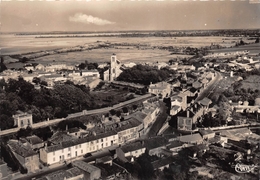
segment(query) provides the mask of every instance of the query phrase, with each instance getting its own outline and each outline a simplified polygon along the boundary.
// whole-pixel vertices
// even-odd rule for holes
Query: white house
[[[25,113],[21,111],[17,111],[15,115],[13,115],[14,121],[14,126],[18,126],[20,128],[26,128],[27,126],[31,126],[33,123],[32,114],[29,114],[25,112]]]
[[[73,159],[79,156],[83,156],[84,154],[89,153],[118,144],[118,136],[116,132],[114,131],[110,131],[101,134],[89,136],[83,138],[72,140],[61,142],[60,144],[49,146],[45,146],[45,148],[40,149],[40,160],[44,163],[51,165],[52,164],[59,163]]]

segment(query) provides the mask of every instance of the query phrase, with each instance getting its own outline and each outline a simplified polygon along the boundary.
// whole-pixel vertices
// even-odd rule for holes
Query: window
[[[83,150],[81,150],[81,154],[83,154]]]
[[[96,140],[96,143],[99,143],[99,140]]]
[[[77,145],[76,144],[75,149],[77,149]]]
[[[103,138],[102,137],[101,142],[103,142]]]
[[[79,148],[81,148],[81,144],[80,143]]]
[[[55,156],[53,159],[53,162],[55,162]]]
[[[69,152],[67,156],[69,158],[71,155]]]
[[[55,152],[53,152],[53,155],[55,155]]]
[[[69,147],[68,150],[69,151],[72,149]]]
[[[64,149],[62,149],[62,153],[64,153]]]

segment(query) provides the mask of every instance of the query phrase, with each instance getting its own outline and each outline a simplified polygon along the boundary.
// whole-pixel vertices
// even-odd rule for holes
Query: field
[[[208,46],[212,43],[218,44],[229,47],[234,45],[235,42],[239,41],[240,37],[216,37],[212,36],[198,37],[148,37],[142,38],[134,37],[130,38],[116,37],[92,37],[70,38],[36,38],[32,35],[21,36],[9,35],[0,35],[0,39],[1,43],[0,46],[2,55],[14,54],[31,52],[54,49],[77,46],[78,45],[90,44],[94,43],[98,41],[104,41],[102,42],[108,41],[112,43],[121,43],[121,42],[145,44],[153,46],[173,46],[177,47],[184,46],[198,47]],[[242,39],[246,42],[250,42],[246,38]]]
[[[0,38],[1,43],[0,46],[2,55],[8,55],[50,50],[74,47],[80,45],[88,45],[95,44],[98,42],[123,43],[131,43],[145,45],[151,48],[143,49],[139,49],[135,46],[117,46],[116,48],[100,49],[96,49],[84,51],[65,53],[49,55],[35,59],[35,62],[45,64],[53,62],[63,62],[73,64],[77,64],[85,61],[102,63],[100,62],[108,62],[112,53],[116,53],[119,60],[123,62],[163,62],[168,62],[171,58],[182,57],[192,57],[187,55],[171,55],[169,51],[165,50],[153,49],[151,47],[173,46],[174,48],[183,47],[194,47],[198,48],[211,45],[212,44],[218,44],[222,46],[228,47],[232,46],[242,38],[240,37],[217,37],[213,36],[197,37],[143,37],[145,38],[137,37],[97,37],[93,37],[49,38],[36,38],[32,35],[21,36],[9,35],[1,35]],[[232,51],[245,50],[245,49],[256,52],[260,52],[259,46],[254,44],[247,46],[242,46],[238,48],[231,48],[216,50],[212,52]],[[243,38],[243,42],[253,42],[253,40],[247,40],[247,38]],[[12,66],[21,66],[19,65],[13,64]]]
[[[260,92],[260,76],[254,75],[247,77],[246,79],[242,81],[242,86],[241,88],[247,89],[249,88],[253,90],[254,90],[258,89]]]
[[[250,52],[248,53],[252,55],[255,54],[259,54],[260,52],[260,44],[250,44],[248,45],[247,45],[236,47],[224,49],[218,49],[212,50],[210,51],[216,53],[227,52],[231,52],[242,51],[247,50]]]
[[[192,56],[184,55],[170,55],[170,51],[160,50],[154,50],[150,49],[146,50],[139,50],[135,48],[133,49],[116,49],[113,48],[109,49],[96,49],[88,51],[75,52],[51,55],[35,59],[35,62],[45,64],[50,63],[54,61],[59,62],[64,62],[68,63],[77,64],[86,60],[89,62],[95,62],[99,63],[104,62],[109,62],[111,56],[114,52],[116,54],[119,61],[124,62],[143,62],[147,61],[152,62],[158,62],[156,61],[163,62],[168,62],[171,58],[180,57],[190,57]]]

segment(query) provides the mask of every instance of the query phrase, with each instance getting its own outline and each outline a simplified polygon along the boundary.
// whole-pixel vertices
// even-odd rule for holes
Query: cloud
[[[113,22],[103,19],[97,17],[93,17],[93,16],[80,13],[76,13],[74,16],[70,16],[69,19],[69,21],[73,22],[84,23],[88,24],[103,25],[115,24],[115,22]]]

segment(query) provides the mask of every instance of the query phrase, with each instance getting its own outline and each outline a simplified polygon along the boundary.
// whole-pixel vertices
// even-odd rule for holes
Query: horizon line
[[[93,33],[116,32],[145,32],[162,31],[178,31],[176,32],[181,31],[212,31],[229,30],[260,30],[260,26],[259,28],[236,28],[230,29],[232,28],[222,29],[193,29],[187,30],[189,29],[173,30],[106,30],[88,31],[64,31],[60,30],[50,31],[0,31],[0,34],[7,33],[67,33],[71,32],[84,33]]]

